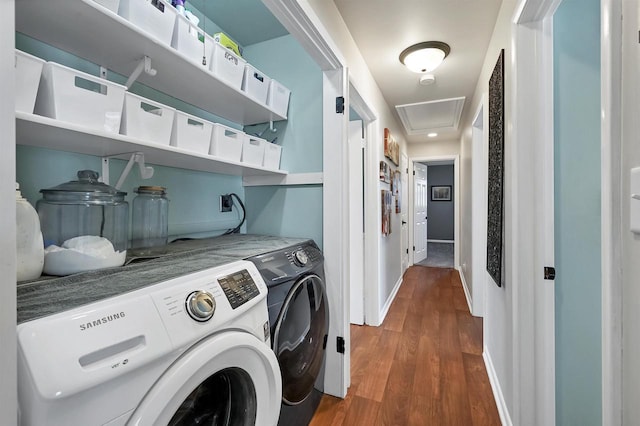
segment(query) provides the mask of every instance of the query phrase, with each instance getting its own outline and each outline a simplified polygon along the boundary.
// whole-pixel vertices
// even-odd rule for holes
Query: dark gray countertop
[[[180,276],[229,263],[238,260],[303,243],[306,239],[266,236],[247,234],[233,234],[198,240],[177,241],[163,247],[146,250],[142,253],[130,250],[127,257],[128,264],[124,266],[76,274],[64,277],[42,277],[41,279],[17,284],[17,322],[20,323],[61,312],[135,290]]]

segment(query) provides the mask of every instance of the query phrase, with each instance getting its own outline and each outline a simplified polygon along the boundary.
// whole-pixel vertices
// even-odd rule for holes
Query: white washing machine
[[[254,265],[246,260],[232,263],[183,276],[64,312],[23,323],[18,326],[19,356],[18,367],[20,424],[25,426],[122,425],[277,425],[282,395],[281,376],[276,358],[270,347],[270,332],[266,299],[267,287]]]

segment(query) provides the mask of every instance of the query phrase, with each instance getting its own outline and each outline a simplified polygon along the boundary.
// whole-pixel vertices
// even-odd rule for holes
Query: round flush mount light
[[[438,136],[438,133],[432,132],[433,133],[429,133],[428,132],[427,137],[431,138],[434,138]]]
[[[399,57],[400,62],[406,66],[410,70],[417,73],[427,73],[432,71],[439,66],[450,52],[450,46],[444,42],[436,41],[428,41],[415,44],[403,50]]]
[[[435,83],[436,79],[434,75],[432,74],[424,74],[426,75],[422,75],[419,80],[420,85],[431,85]]]

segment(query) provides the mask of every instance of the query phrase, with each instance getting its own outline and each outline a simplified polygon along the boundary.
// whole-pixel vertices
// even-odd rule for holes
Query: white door
[[[409,208],[408,203],[408,159],[406,153],[401,153],[400,161],[401,183],[400,194],[397,195],[400,197],[400,205],[402,228],[401,226],[402,244],[402,251],[401,255],[402,263],[402,273],[409,267],[409,247],[408,212]]]
[[[323,72],[323,229],[323,248],[325,263],[325,278],[330,314],[330,321],[325,374],[325,393],[340,397],[346,396],[350,378],[349,362],[350,356],[349,302],[350,294],[348,286],[349,274],[348,268],[350,255],[348,251],[349,238],[348,233],[348,175],[348,120],[343,113],[336,112],[336,98],[345,97],[345,105],[349,105],[348,98],[348,78],[346,68]],[[345,343],[344,353],[339,352],[337,344],[339,337],[344,339]]]
[[[427,202],[428,198],[427,171],[427,166],[416,162],[414,165],[414,251],[414,264],[419,262],[427,258]]]
[[[350,121],[349,132],[349,210],[349,223],[350,255],[349,266],[350,306],[350,323],[362,325],[364,321],[364,252],[363,209],[363,154],[364,150],[363,121]]]

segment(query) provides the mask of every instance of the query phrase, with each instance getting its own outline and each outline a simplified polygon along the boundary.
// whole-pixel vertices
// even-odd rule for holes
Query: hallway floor
[[[345,400],[325,395],[310,425],[314,426],[395,425],[401,426],[410,425],[463,425],[486,426],[501,425],[482,357],[482,319],[470,316],[458,273],[452,269],[412,266],[405,274],[403,283],[381,327],[351,326],[351,385]]]
[[[454,268],[454,244],[450,243],[441,243],[427,242],[427,258],[416,264],[422,266],[444,268]]]

